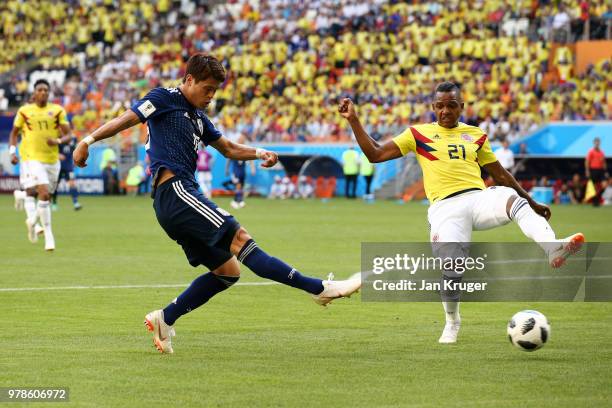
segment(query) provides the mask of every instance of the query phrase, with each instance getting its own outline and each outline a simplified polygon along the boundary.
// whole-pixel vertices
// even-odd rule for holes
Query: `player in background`
[[[198,145],[202,143],[213,147],[226,157],[235,160],[263,160],[262,167],[272,167],[278,160],[276,153],[233,142],[222,136],[202,110],[207,108],[220,85],[225,81],[226,71],[216,58],[202,54],[195,54],[188,59],[182,84],[176,88],[155,88],[120,116],[106,123],[80,142],[73,155],[75,164],[82,167],[86,165],[89,145],[146,121],[150,132],[147,147],[153,175],[153,187],[154,207],[158,221],[171,239],[181,245],[190,264],[195,267],[203,264],[211,271],[196,278],[188,288],[162,310],[156,310],[146,315],[145,320],[148,329],[154,332],[154,344],[162,353],[173,353],[171,338],[174,334],[173,325],[179,317],[201,306],[215,295],[227,289],[239,280],[241,262],[259,276],[297,288],[312,294],[317,303],[324,305],[337,298],[349,296],[360,288],[361,280],[325,281],[305,276],[282,261],[265,253],[242,226],[228,213],[203,196],[195,179]]]
[[[59,146],[60,170],[57,182],[57,186],[62,179],[66,180],[72,200],[74,210],[77,211],[82,209],[82,207],[78,200],[78,191],[76,183],[76,178],[74,172],[74,168],[72,156],[73,152],[76,147],[77,143],[76,137],[72,137],[69,141],[63,143]],[[52,196],[52,209],[57,210],[57,197],[58,193],[56,188]]]
[[[388,142],[381,144],[370,137],[361,124],[352,101],[346,97],[339,105],[339,112],[349,123],[362,150],[372,164],[395,159],[414,151],[422,169],[426,194],[431,204],[428,211],[428,221],[430,225],[430,238],[435,257],[450,248],[453,256],[466,257],[469,246],[460,244],[470,242],[472,230],[485,230],[515,221],[525,235],[540,245],[547,255],[551,266],[557,268],[563,265],[567,257],[579,250],[584,240],[583,234],[579,233],[558,241],[553,230],[547,220],[552,216],[549,208],[534,201],[521,187],[511,174],[502,167],[492,151],[486,134],[479,128],[458,122],[464,107],[460,90],[454,83],[445,82],[438,85],[435,90],[432,107],[438,122],[412,126]],[[459,292],[446,292],[442,291],[443,306],[446,314],[446,324],[439,343],[456,343],[461,323],[459,311]],[[481,174],[480,165],[492,176],[497,185],[486,189]],[[444,271],[443,279],[458,281],[461,277],[453,271]],[[460,243],[447,246],[443,243]]]
[[[18,134],[22,135],[19,152],[21,161],[20,166],[20,176],[27,195],[24,201],[24,206],[26,213],[26,223],[29,239],[33,244],[38,240],[36,227],[39,218],[44,229],[45,250],[52,251],[56,248],[51,226],[51,212],[49,200],[56,187],[60,168],[58,145],[69,140],[72,136],[65,110],[59,105],[48,102],[50,87],[49,83],[44,79],[40,79],[35,82],[34,87],[33,103],[29,103],[21,107],[16,114],[13,127],[9,139],[11,162],[16,165],[19,161],[16,152]]]
[[[597,137],[593,141],[593,147],[589,150],[585,159],[585,174],[587,180],[591,180],[595,188],[596,194],[592,199],[592,205],[596,207],[600,206],[602,194],[605,187],[601,184],[609,177],[605,154],[600,147],[601,140]]]
[[[201,147],[198,151],[197,168],[197,177],[198,183],[205,197],[210,198],[212,197],[212,166],[214,161],[213,157],[210,152],[207,151],[206,147],[201,145]]]
[[[241,160],[228,160],[226,163],[226,170],[225,168],[226,175],[230,175],[230,180],[222,184],[227,188],[231,185],[233,185],[235,189],[234,199],[230,203],[233,209],[239,209],[245,207],[244,194],[244,188],[246,176],[246,171],[247,161]],[[254,162],[250,162],[251,171],[251,175],[255,176],[255,167]]]

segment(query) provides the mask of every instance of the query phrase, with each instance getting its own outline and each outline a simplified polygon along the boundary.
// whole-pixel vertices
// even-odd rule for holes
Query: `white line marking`
[[[164,284],[142,285],[111,285],[89,286],[74,286],[52,287],[34,287],[12,288],[0,288],[0,292],[10,292],[33,291],[43,291],[66,290],[84,290],[107,289],[135,289],[158,288],[186,288],[190,283],[185,283],[183,284]],[[239,282],[232,286],[263,286],[278,285],[281,283],[275,282]]]

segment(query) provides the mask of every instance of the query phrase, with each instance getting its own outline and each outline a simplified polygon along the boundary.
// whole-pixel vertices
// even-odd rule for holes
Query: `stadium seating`
[[[2,19],[0,42],[0,74],[5,73],[4,87],[13,106],[23,102],[27,94],[26,72],[34,68],[65,70],[67,80],[53,88],[56,100],[66,106],[77,134],[83,134],[126,109],[127,105],[154,86],[176,86],[182,79],[184,59],[193,52],[210,52],[223,59],[230,73],[224,86],[218,93],[212,114],[223,131],[232,138],[245,133],[251,140],[268,142],[347,141],[351,132],[334,110],[339,97],[350,96],[358,103],[367,131],[378,139],[398,133],[409,123],[433,119],[425,105],[436,82],[449,79],[462,83],[466,106],[464,121],[486,127],[491,139],[512,139],[535,130],[540,123],[552,120],[597,120],[610,118],[607,84],[612,78],[611,60],[604,60],[579,75],[572,71],[572,41],[586,36],[599,37],[605,35],[603,15],[608,11],[605,1],[519,2],[486,1],[473,3],[465,1],[401,3],[378,0],[306,1],[297,3],[278,0],[256,2],[235,0],[208,8],[197,1],[170,1],[144,2],[109,0],[84,2],[39,0],[24,2],[11,0],[0,3]],[[130,138],[144,140],[144,130]],[[54,30],[36,30],[41,25]]]

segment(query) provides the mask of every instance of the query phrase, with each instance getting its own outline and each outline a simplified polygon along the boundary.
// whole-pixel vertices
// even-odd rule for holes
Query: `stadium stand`
[[[534,131],[541,123],[556,120],[601,120],[610,118],[609,85],[612,75],[610,57],[574,73],[574,40],[610,37],[610,9],[606,1],[496,1],[400,2],[377,0],[307,1],[267,0],[256,2],[237,0],[215,5],[209,2],[160,0],[153,2],[108,0],[86,1],[11,0],[0,3],[0,84],[13,108],[24,102],[28,94],[28,73],[37,70],[61,72],[52,90],[56,101],[66,106],[76,133],[82,135],[119,112],[153,86],[174,86],[180,81],[184,61],[192,52],[210,52],[225,60],[230,78],[219,92],[212,112],[225,134],[232,138],[243,134],[255,142],[315,142],[348,141],[350,133],[334,109],[340,95],[350,95],[361,107],[367,130],[378,139],[400,132],[409,123],[433,119],[426,106],[434,83],[448,78],[461,83],[466,103],[465,122],[486,128],[491,140],[514,139]],[[144,131],[133,140],[144,139]]]

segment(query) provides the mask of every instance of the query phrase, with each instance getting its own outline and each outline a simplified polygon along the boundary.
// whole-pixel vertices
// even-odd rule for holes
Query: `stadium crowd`
[[[195,52],[209,52],[223,59],[229,71],[228,79],[217,95],[211,114],[228,137],[246,136],[253,141],[347,141],[350,133],[335,108],[339,96],[350,96],[360,107],[367,131],[377,139],[398,133],[410,123],[432,121],[433,113],[426,108],[434,83],[451,79],[461,84],[466,106],[464,122],[484,127],[492,140],[513,140],[549,120],[593,120],[610,119],[611,110],[608,86],[612,79],[611,60],[602,61],[579,75],[573,72],[573,55],[568,43],[583,37],[600,38],[607,36],[605,19],[610,17],[609,3],[604,0],[588,1],[432,1],[416,3],[379,0],[313,0],[298,2],[287,0],[235,0],[208,7],[204,1],[174,0],[141,1],[127,0],[90,0],[86,1],[10,0],[0,3],[0,74],[8,73],[1,84],[11,105],[23,103],[28,94],[27,69],[65,70],[67,77],[63,85],[54,84],[55,101],[65,106],[77,134],[83,134],[121,112],[151,87],[178,85],[187,56]]]

